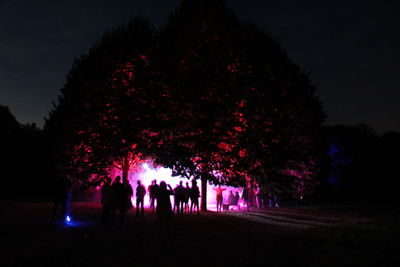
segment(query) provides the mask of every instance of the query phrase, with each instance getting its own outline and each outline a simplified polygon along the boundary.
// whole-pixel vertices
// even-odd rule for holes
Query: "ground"
[[[168,240],[160,238],[158,224],[155,216],[147,209],[144,218],[136,218],[131,210],[125,227],[105,228],[99,223],[101,207],[98,203],[72,203],[71,213],[74,221],[71,225],[50,222],[51,204],[13,203],[0,203],[1,220],[0,225],[1,247],[0,266],[176,266],[400,266],[400,216],[398,211],[388,207],[352,206],[319,206],[283,208],[275,208],[246,212],[227,211],[220,213],[211,212],[192,215],[174,216],[171,229],[172,237]]]

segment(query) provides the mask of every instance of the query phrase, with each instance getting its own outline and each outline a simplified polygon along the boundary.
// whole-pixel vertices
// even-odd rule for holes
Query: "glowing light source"
[[[137,180],[140,180],[147,190],[149,185],[151,184],[152,180],[156,179],[158,184],[162,181],[164,181],[169,184],[174,188],[178,185],[180,181],[183,181],[185,187],[187,182],[189,182],[189,186],[191,186],[190,180],[172,175],[172,170],[168,168],[160,167],[153,167],[152,161],[149,161],[140,163],[137,167],[132,169],[128,174],[128,178],[133,190],[134,194],[131,199],[133,206],[136,202],[135,193],[137,185],[136,184]],[[216,211],[216,194],[214,190],[213,191],[214,186],[207,183],[207,204],[208,210]],[[227,190],[223,193],[224,197],[224,204],[227,200],[229,191],[232,191],[234,193],[238,192],[241,196],[242,192],[242,188],[236,188],[228,186],[223,186]],[[116,177],[117,175],[121,175],[121,171],[118,169],[113,169],[115,170],[109,174],[113,177]],[[149,195],[148,191],[145,196],[145,204],[148,208],[150,204]],[[173,195],[171,198],[171,203],[173,206],[174,200]],[[201,192],[200,181],[198,181],[198,185]]]
[[[144,169],[149,170],[149,165],[147,163],[143,163],[142,166]]]
[[[71,217],[69,215],[65,217],[65,221],[66,223],[70,223],[71,221]]]

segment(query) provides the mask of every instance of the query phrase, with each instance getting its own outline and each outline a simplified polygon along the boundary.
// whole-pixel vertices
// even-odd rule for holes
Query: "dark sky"
[[[328,116],[327,124],[344,124],[353,125],[365,123],[377,129],[378,133],[390,130],[400,131],[400,51],[399,23],[400,13],[400,1],[368,0],[326,1],[320,0],[300,1],[228,0],[228,5],[234,9],[239,17],[245,20],[250,20],[269,29],[287,51],[294,61],[310,74]],[[99,39],[106,30],[138,14],[149,17],[156,26],[164,23],[169,12],[178,6],[180,0],[82,1],[22,1],[0,0],[0,105],[7,105],[21,123],[34,122],[43,127],[43,117],[47,116],[71,67],[74,58],[86,52]]]

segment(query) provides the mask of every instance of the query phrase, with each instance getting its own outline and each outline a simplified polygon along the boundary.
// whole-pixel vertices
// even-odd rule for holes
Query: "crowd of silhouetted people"
[[[182,181],[174,188],[162,180],[159,185],[155,179],[151,183],[147,188],[138,179],[135,191],[136,203],[136,217],[144,217],[144,199],[147,193],[150,201],[150,208],[153,214],[156,213],[160,224],[161,232],[169,232],[169,224],[174,214],[179,215],[196,213],[199,214],[199,205],[200,191],[195,179],[191,181],[191,185],[187,181],[184,186]],[[133,208],[132,201],[134,195],[134,191],[128,179],[117,176],[112,183],[111,177],[105,177],[101,190],[101,200],[102,208],[101,221],[104,226],[123,226],[128,212]],[[53,220],[64,219],[69,215],[69,203],[71,196],[71,189],[72,187],[71,180],[67,177],[55,180],[55,195],[52,216]],[[243,209],[249,211],[249,193],[247,187],[244,187],[240,197],[238,190],[230,190],[227,200],[224,203],[223,193],[227,188],[219,186],[214,188],[216,192],[217,211],[228,210],[234,209],[239,210]],[[254,193],[255,203],[258,208],[274,207],[278,207],[279,199],[274,195],[265,195],[257,188]],[[171,196],[173,196],[173,206],[171,203]]]
[[[169,222],[172,218],[174,213],[178,214],[199,212],[199,203],[200,191],[196,181],[194,179],[190,187],[187,181],[185,188],[182,181],[173,189],[162,180],[158,185],[156,180],[153,180],[146,190],[145,186],[138,180],[135,192],[136,202],[136,217],[140,217],[144,216],[144,197],[148,193],[150,201],[150,208],[157,216],[160,222],[161,231],[169,231]],[[123,226],[128,212],[132,207],[133,190],[128,180],[124,178],[121,183],[121,176],[117,176],[112,184],[111,178],[107,177],[104,182],[101,188],[102,220],[103,225],[107,226],[112,225],[118,225]],[[174,202],[172,206],[170,196],[174,196]]]
[[[135,192],[136,200],[136,217],[144,216],[144,199],[147,193],[150,201],[150,208],[157,216],[160,220],[162,226],[166,225],[173,216],[173,214],[181,215],[187,213],[199,212],[199,203],[200,191],[195,179],[191,181],[191,187],[187,181],[184,186],[182,180],[174,189],[163,181],[157,185],[157,180],[153,180],[151,184],[146,188],[138,179]],[[113,184],[108,176],[101,189],[101,202],[103,206],[102,215],[102,223],[105,225],[115,225],[117,222],[117,213],[119,217],[119,225],[124,225],[126,214],[132,207],[133,190],[129,182],[125,177],[121,183],[121,177],[117,176]],[[214,188],[216,192],[217,211],[236,209],[237,210],[245,210],[249,211],[249,192],[247,187],[244,187],[240,197],[238,190],[234,192],[230,190],[227,201],[224,202],[223,193],[227,188],[219,186]],[[279,199],[274,195],[268,195],[264,194],[257,188],[254,195],[257,208],[278,207]],[[170,196],[173,196],[173,206],[171,203]]]
[[[239,191],[235,190],[230,190],[227,201],[224,201],[223,192],[228,189],[220,185],[212,189],[216,192],[216,204],[217,212],[224,210],[232,210],[234,209],[239,211],[242,210],[250,211],[250,206],[252,205],[260,209],[264,209],[268,207],[279,207],[279,203],[280,199],[276,194],[270,193],[268,194],[264,192],[258,187],[254,190],[254,196],[251,203],[250,202],[249,189],[246,187],[244,187],[240,197]]]
[[[183,186],[183,182],[181,180],[180,183],[173,189],[174,201],[174,205],[173,210],[176,214],[193,213],[193,211],[198,212],[199,212],[199,204],[198,199],[200,196],[200,191],[195,180],[192,181],[192,185],[190,188],[189,183],[190,182],[186,182],[186,186]],[[189,199],[190,201],[190,206],[189,203]]]
[[[110,225],[115,225],[117,222],[117,213],[119,218],[119,225],[123,226],[125,221],[126,213],[132,208],[132,204],[131,199],[133,195],[133,190],[130,184],[128,179],[124,178],[121,182],[121,176],[116,176],[114,183],[111,184],[111,179],[107,176],[101,189],[102,216],[102,223],[107,226]]]

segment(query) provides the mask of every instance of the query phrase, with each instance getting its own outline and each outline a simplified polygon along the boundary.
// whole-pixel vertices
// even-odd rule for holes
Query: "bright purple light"
[[[156,179],[159,185],[161,181],[165,181],[168,185],[169,183],[173,189],[178,185],[180,181],[183,181],[183,185],[186,186],[186,182],[189,182],[189,186],[191,186],[191,182],[187,179],[178,177],[173,177],[171,169],[161,167],[153,168],[152,162],[145,162],[140,164],[139,164],[138,168],[132,169],[129,173],[129,181],[132,187],[134,194],[131,200],[133,205],[135,205],[136,192],[137,180],[140,180],[147,190],[149,185],[151,184],[152,180]],[[213,190],[214,186],[209,184],[207,186],[207,204],[208,210],[216,211],[216,192]],[[226,202],[228,198],[229,193],[231,190],[234,194],[238,192],[240,196],[242,192],[242,188],[237,188],[226,186],[223,187],[227,189],[223,193],[224,202]],[[120,170],[116,168],[109,174],[113,177],[116,177],[118,175],[122,175]],[[149,207],[150,203],[148,192],[147,191],[145,198],[145,206]],[[201,192],[201,185],[199,180],[198,182],[198,186]],[[171,202],[173,205],[173,198],[171,195]],[[200,198],[199,201],[200,204]]]

